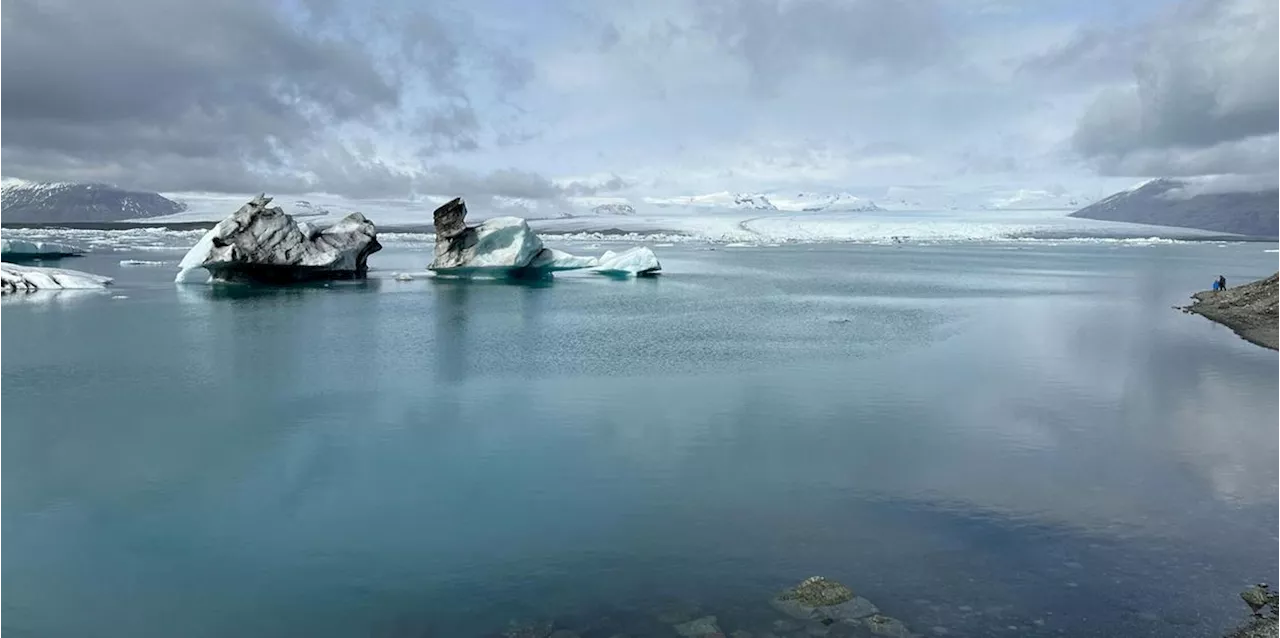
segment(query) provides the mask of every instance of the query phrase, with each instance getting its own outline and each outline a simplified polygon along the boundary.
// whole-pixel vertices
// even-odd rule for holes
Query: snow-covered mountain
[[[592,210],[592,213],[598,215],[636,215],[636,210],[630,204],[620,203],[608,203],[595,206]]]
[[[1147,181],[1127,190],[1121,191],[1072,213],[1072,217],[1189,228],[1254,236],[1277,237],[1280,224],[1280,190],[1273,188],[1255,191],[1221,192],[1199,189],[1190,181],[1164,178]]]
[[[661,207],[676,206],[698,208],[742,210],[779,210],[764,194],[736,193],[722,191],[708,194],[676,197],[645,197],[643,202]]]
[[[295,217],[318,217],[329,216],[334,213],[329,209],[321,205],[312,202],[308,200],[296,200],[289,208],[288,213]]]
[[[818,212],[818,211],[863,212],[883,210],[873,202],[844,192],[832,194],[825,194],[806,192],[802,192],[794,195],[772,195],[771,200],[779,210]]]
[[[1078,195],[1059,190],[1025,189],[1019,189],[1010,191],[1002,191],[992,194],[984,204],[986,208],[1016,210],[1073,210],[1088,202]]]
[[[733,208],[741,210],[780,210],[773,204],[768,197],[762,194],[736,194],[734,198]]]
[[[110,185],[66,182],[49,183],[6,180],[0,195],[0,218],[10,222],[64,222],[73,221],[104,222],[154,217],[174,214],[185,210],[185,205],[171,200],[152,192],[124,190]]]

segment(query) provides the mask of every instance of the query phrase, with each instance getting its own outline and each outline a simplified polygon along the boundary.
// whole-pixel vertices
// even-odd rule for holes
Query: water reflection
[[[367,635],[378,632],[470,637],[500,631],[508,618],[550,617],[583,635],[670,634],[655,618],[659,604],[695,602],[728,630],[771,631],[766,600],[777,589],[816,572],[846,581],[921,634],[938,625],[956,635],[1209,635],[1239,580],[1262,578],[1251,566],[1274,564],[1275,357],[1167,308],[1178,288],[1175,263],[1146,277],[1137,261],[1059,250],[1023,257],[937,247],[924,262],[905,249],[808,248],[719,254],[684,264],[697,273],[660,283],[565,275],[559,282],[424,281],[280,289],[175,288],[167,279],[123,302],[43,316],[15,305],[5,310],[5,539],[16,549],[4,564],[6,627],[43,635]]]

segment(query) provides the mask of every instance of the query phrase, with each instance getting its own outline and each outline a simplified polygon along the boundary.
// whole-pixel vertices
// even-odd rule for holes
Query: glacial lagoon
[[[1210,322],[1172,309],[1219,274],[1240,283],[1275,271],[1274,243],[1022,241],[884,245],[813,244],[738,247],[690,242],[659,248],[663,277],[621,282],[579,273],[520,283],[435,280],[422,275],[431,245],[385,241],[370,280],[273,289],[173,285],[178,250],[99,250],[60,265],[116,278],[107,292],[41,294],[3,302],[3,630],[9,636],[495,636],[517,623],[546,623],[584,637],[673,635],[676,623],[712,614],[724,632],[790,635],[810,627],[781,625],[769,598],[810,575],[837,579],[921,636],[1202,636],[1219,634],[1243,618],[1238,591],[1273,576],[1277,544],[1277,356]]]

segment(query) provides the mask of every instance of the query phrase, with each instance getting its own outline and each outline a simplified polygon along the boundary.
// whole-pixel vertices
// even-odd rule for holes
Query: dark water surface
[[[1275,272],[1275,256],[1259,245],[1026,244],[659,249],[667,274],[657,280],[613,281],[575,274],[536,284],[382,280],[278,290],[173,286],[171,268],[118,267],[125,253],[88,256],[62,265],[118,277],[113,293],[6,300],[3,306],[3,631],[8,636],[481,636],[500,631],[509,619],[546,619],[589,636],[672,634],[654,616],[674,604],[717,615],[724,630],[767,628],[778,617],[766,604],[772,592],[815,573],[838,579],[926,636],[1206,636],[1242,619],[1237,591],[1258,580],[1275,580],[1277,541],[1277,356],[1201,318],[1170,309],[1223,273],[1234,284]],[[389,248],[374,259],[382,271],[423,267],[426,253]]]

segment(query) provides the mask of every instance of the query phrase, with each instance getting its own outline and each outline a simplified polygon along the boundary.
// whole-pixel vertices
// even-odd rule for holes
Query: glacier
[[[73,270],[66,269],[24,266],[0,261],[0,291],[6,294],[18,292],[30,292],[38,290],[83,289],[96,289],[103,288],[112,282],[111,278]]]

